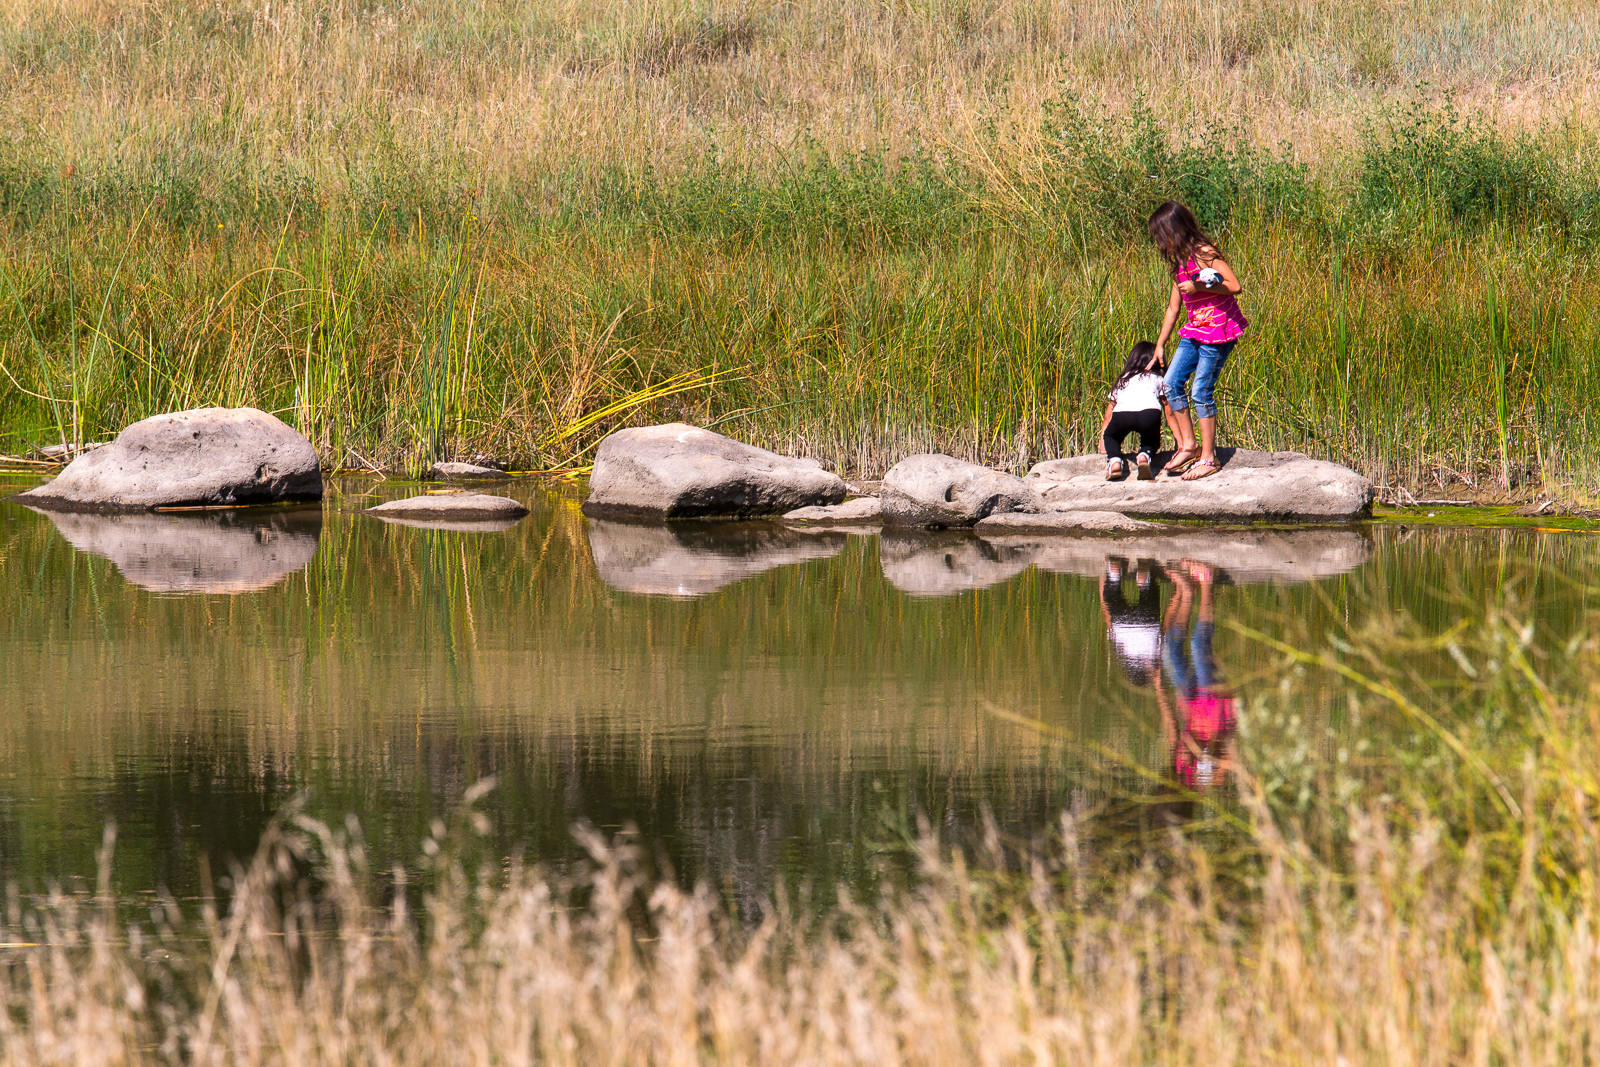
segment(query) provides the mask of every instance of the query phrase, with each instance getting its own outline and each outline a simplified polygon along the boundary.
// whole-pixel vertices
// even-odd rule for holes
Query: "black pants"
[[[1161,437],[1162,411],[1158,408],[1138,411],[1114,411],[1103,436],[1107,460],[1122,458],[1122,441],[1130,433],[1137,433],[1139,437],[1139,451],[1147,454],[1153,458],[1159,449]]]

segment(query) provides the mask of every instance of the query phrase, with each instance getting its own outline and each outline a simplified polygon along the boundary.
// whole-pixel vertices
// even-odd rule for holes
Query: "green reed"
[[[1138,223],[1159,195],[1181,195],[1205,215],[1243,277],[1253,327],[1222,380],[1224,440],[1245,446],[1295,449],[1348,463],[1386,484],[1516,493],[1597,485],[1589,413],[1598,390],[1587,359],[1600,327],[1588,254],[1593,223],[1581,173],[1549,167],[1536,144],[1480,130],[1451,111],[1392,119],[1359,150],[1357,182],[1347,189],[1270,153],[1230,145],[1225,130],[1189,146],[1141,112],[1121,134],[1058,106],[1046,117],[1056,139],[1031,179],[997,154],[993,172],[925,154],[892,168],[871,157],[814,157],[783,178],[709,164],[681,176],[601,174],[574,183],[554,214],[529,215],[502,197],[404,214],[369,196],[287,208],[271,196],[242,202],[236,186],[188,199],[184,215],[157,208],[160,187],[75,178],[18,203],[9,218],[8,302],[0,309],[0,357],[10,378],[0,404],[6,451],[111,434],[143,415],[207,403],[250,404],[281,414],[309,436],[332,466],[420,470],[439,458],[489,452],[524,468],[583,466],[600,436],[622,424],[680,418],[824,461],[849,474],[878,474],[908,451],[943,450],[1011,469],[1093,448],[1106,384],[1132,341],[1155,335],[1168,282]]]

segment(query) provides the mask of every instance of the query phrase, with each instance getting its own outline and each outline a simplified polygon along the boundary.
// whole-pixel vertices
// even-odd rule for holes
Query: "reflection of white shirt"
[[[1110,635],[1118,653],[1125,660],[1136,663],[1152,663],[1159,659],[1161,632],[1160,625],[1135,623],[1113,622],[1110,627]]]
[[[1146,372],[1134,376],[1115,389],[1109,396],[1115,412],[1132,412],[1162,408],[1159,391],[1164,379],[1158,374]]]

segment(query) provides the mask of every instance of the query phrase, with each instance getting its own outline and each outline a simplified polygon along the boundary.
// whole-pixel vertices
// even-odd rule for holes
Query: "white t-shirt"
[[[1125,660],[1136,664],[1153,665],[1159,661],[1162,635],[1160,626],[1146,623],[1113,622],[1110,627],[1110,635],[1118,655]]]
[[[1160,389],[1163,383],[1163,377],[1154,373],[1146,372],[1134,376],[1112,391],[1109,397],[1113,404],[1113,411],[1118,412],[1142,411],[1161,408]]]

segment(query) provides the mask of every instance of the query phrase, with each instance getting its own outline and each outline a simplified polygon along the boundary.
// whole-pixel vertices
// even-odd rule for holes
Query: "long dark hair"
[[[1169,200],[1162,203],[1149,218],[1148,231],[1154,243],[1169,265],[1171,271],[1175,276],[1182,264],[1202,248],[1208,246],[1220,256],[1220,251],[1201,229],[1193,214],[1180,202]]]
[[[1131,347],[1122,370],[1112,384],[1113,393],[1134,377],[1149,370],[1148,365],[1156,352],[1154,343],[1147,341],[1138,341]]]

